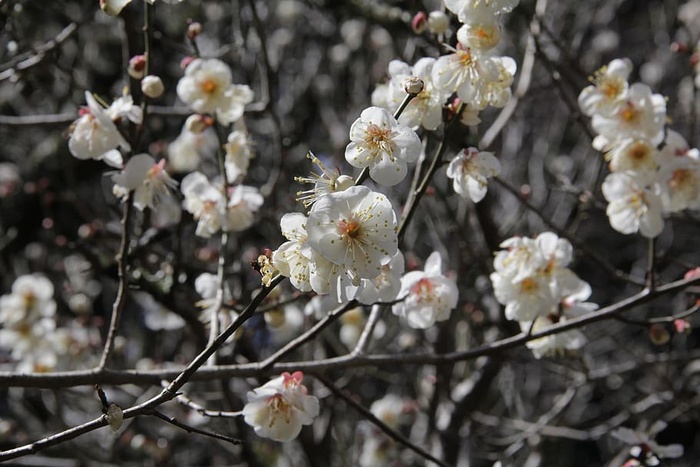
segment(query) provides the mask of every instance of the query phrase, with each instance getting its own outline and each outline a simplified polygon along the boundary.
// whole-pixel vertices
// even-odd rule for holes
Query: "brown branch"
[[[331,370],[371,366],[382,367],[410,364],[434,365],[443,363],[472,360],[482,356],[497,355],[508,349],[515,348],[535,339],[582,327],[589,324],[616,317],[620,313],[668,294],[682,291],[693,285],[700,284],[700,277],[676,281],[659,287],[653,291],[644,290],[612,305],[600,309],[596,312],[559,323],[528,336],[525,332],[471,349],[438,355],[427,353],[399,354],[347,355],[321,360],[277,363],[263,370],[260,363],[253,363],[234,365],[223,365],[199,369],[202,357],[206,360],[212,350],[208,347],[184,370],[114,371],[105,369],[99,372],[94,370],[30,374],[18,374],[11,372],[0,372],[0,387],[24,387],[51,388],[101,384],[160,384],[161,380],[176,378],[170,392],[175,392],[188,381],[209,381],[223,378],[258,376],[299,370],[313,374],[318,374]],[[218,348],[246,320],[251,316],[267,294],[283,279],[278,277],[269,288],[264,288],[260,295],[256,296],[246,310],[222,333],[214,344]]]
[[[520,203],[529,210],[538,216],[546,226],[554,231],[559,236],[565,238],[570,241],[573,246],[581,251],[617,279],[641,286],[645,286],[645,281],[641,279],[635,278],[624,272],[616,268],[611,264],[601,255],[584,243],[580,241],[563,229],[559,227],[549,220],[541,210],[525,199],[521,195],[516,189],[500,177],[493,177],[493,180],[507,191],[517,198]]]
[[[10,63],[8,68],[0,72],[0,81],[10,78],[16,74],[16,72],[26,70],[42,62],[46,55],[64,42],[77,32],[78,28],[76,23],[72,22],[61,31],[57,36],[38,47],[35,50],[16,58]]]

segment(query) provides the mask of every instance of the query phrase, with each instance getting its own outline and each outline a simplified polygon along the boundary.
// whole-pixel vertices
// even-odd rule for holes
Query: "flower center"
[[[267,404],[272,416],[270,418],[269,427],[273,426],[277,420],[278,416],[282,417],[286,423],[289,423],[291,416],[291,410],[292,406],[286,400],[282,394],[275,394],[274,396],[270,397]]]
[[[372,123],[368,125],[365,138],[364,139],[366,144],[371,147],[375,148],[379,148],[386,151],[389,146],[390,148],[391,141],[390,137],[391,133],[391,128],[382,128],[375,124]]]
[[[532,278],[525,278],[520,284],[520,289],[521,293],[527,293],[525,294],[536,292],[539,288],[539,286],[536,280]]]
[[[678,169],[673,172],[672,176],[668,182],[669,187],[675,190],[681,189],[682,187],[691,185],[693,182],[693,177],[690,170],[684,169]]]
[[[457,57],[459,62],[462,67],[469,67],[473,65],[473,61],[474,61],[469,49],[468,48],[464,50],[458,50],[457,53]]]
[[[422,278],[410,287],[410,292],[418,297],[419,301],[430,300],[430,297],[432,297],[434,288],[432,281],[427,278]]]
[[[636,123],[640,120],[641,115],[641,111],[634,106],[631,102],[626,102],[623,107],[618,114],[621,119],[626,123],[632,125]]]
[[[361,224],[354,220],[346,221],[348,220],[342,220],[337,224],[340,229],[342,237],[347,237],[354,240],[361,236]]]
[[[215,92],[218,87],[217,83],[213,80],[212,79],[208,79],[204,81],[203,81],[200,86],[202,91],[207,94],[211,94]]]

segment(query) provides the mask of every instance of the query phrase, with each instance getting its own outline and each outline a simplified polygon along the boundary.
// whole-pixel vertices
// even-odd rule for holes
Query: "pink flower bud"
[[[193,62],[196,58],[191,56],[186,56],[188,57],[184,57],[180,62],[180,68],[184,70],[185,69],[189,66],[189,64]]]
[[[193,22],[189,24],[187,32],[187,36],[189,40],[194,40],[202,31],[202,27],[201,23],[197,22]]]
[[[427,25],[428,15],[424,12],[418,12],[413,18],[411,24],[413,31],[417,34],[421,34],[425,29]]]
[[[677,319],[673,321],[673,322],[675,330],[677,333],[689,333],[691,328],[690,324],[687,320],[683,319]]]
[[[137,55],[131,58],[129,62],[128,73],[132,78],[136,79],[140,79],[144,77],[147,60],[147,54]]]

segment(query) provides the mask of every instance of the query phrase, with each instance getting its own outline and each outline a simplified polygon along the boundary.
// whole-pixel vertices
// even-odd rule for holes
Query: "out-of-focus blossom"
[[[194,59],[185,70],[185,74],[177,84],[177,93],[181,100],[191,107],[195,112],[214,114],[219,122],[224,125],[228,125],[236,121],[243,115],[245,106],[254,100],[253,91],[246,85],[240,85],[232,84],[232,77],[230,68],[223,62],[217,59]]]
[[[120,132],[105,108],[96,101],[90,92],[86,91],[85,96],[88,107],[81,110],[81,117],[71,125],[71,133],[68,145],[72,155],[79,159],[88,159],[103,160],[111,166],[121,168],[122,164],[122,156],[116,148],[120,147],[127,151],[131,148],[129,144]]]
[[[226,176],[229,183],[234,183],[246,175],[250,164],[250,159],[254,156],[248,134],[244,131],[236,130],[229,134],[228,141],[224,146],[226,152],[225,163]]]
[[[154,209],[163,197],[168,196],[173,189],[177,186],[177,182],[171,178],[165,170],[165,159],[157,162],[149,154],[139,154],[130,159],[122,172],[111,177],[115,183],[115,193],[123,196],[129,191],[134,190],[134,206],[143,211],[147,207]]]

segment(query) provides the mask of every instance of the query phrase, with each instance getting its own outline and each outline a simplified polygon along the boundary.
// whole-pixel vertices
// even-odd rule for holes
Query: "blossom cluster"
[[[395,111],[404,99],[407,80],[418,78],[424,83],[423,88],[408,104],[399,121],[412,127],[421,126],[428,130],[435,130],[442,121],[442,107],[453,94],[467,107],[463,110],[463,122],[471,125],[479,123],[478,112],[489,106],[503,107],[511,97],[511,86],[517,67],[515,62],[511,57],[493,55],[492,51],[500,41],[502,29],[502,15],[510,11],[518,4],[519,0],[486,1],[472,0],[450,0],[445,2],[446,8],[456,15],[462,24],[457,33],[457,47],[446,46],[451,52],[438,58],[421,58],[412,66],[398,60],[389,63],[389,82],[377,87],[372,96],[373,104]]]
[[[591,296],[591,287],[568,268],[572,260],[573,250],[572,245],[567,241],[550,232],[545,232],[535,238],[521,237],[513,237],[499,245],[504,249],[497,252],[494,261],[494,272],[490,276],[496,298],[501,304],[505,305],[505,314],[507,319],[518,321],[522,329],[529,332],[539,332],[552,325],[595,310],[598,306],[584,301]],[[530,341],[527,345],[537,357],[563,350],[573,351],[585,345],[585,336],[576,329]]]
[[[613,60],[606,66],[597,71],[592,79],[593,83],[580,93],[578,100],[582,112],[592,118],[592,125],[597,134],[593,142],[594,148],[604,152],[611,172],[606,178],[602,186],[603,195],[609,203],[606,211],[612,227],[621,233],[628,234],[639,232],[645,237],[652,238],[660,235],[664,225],[663,215],[700,207],[700,152],[696,149],[691,149],[683,137],[675,131],[664,128],[667,122],[665,97],[653,93],[649,86],[641,83],[629,83],[628,78],[632,70],[632,62],[627,58]]]
[[[58,327],[56,319],[56,304],[53,298],[54,292],[53,284],[44,276],[35,274],[20,276],[14,281],[11,292],[0,297],[0,348],[10,351],[12,358],[18,362],[17,371],[25,373],[52,371],[60,364],[60,358],[67,353],[72,345],[74,350],[87,345],[84,334],[71,332],[69,328]]]

